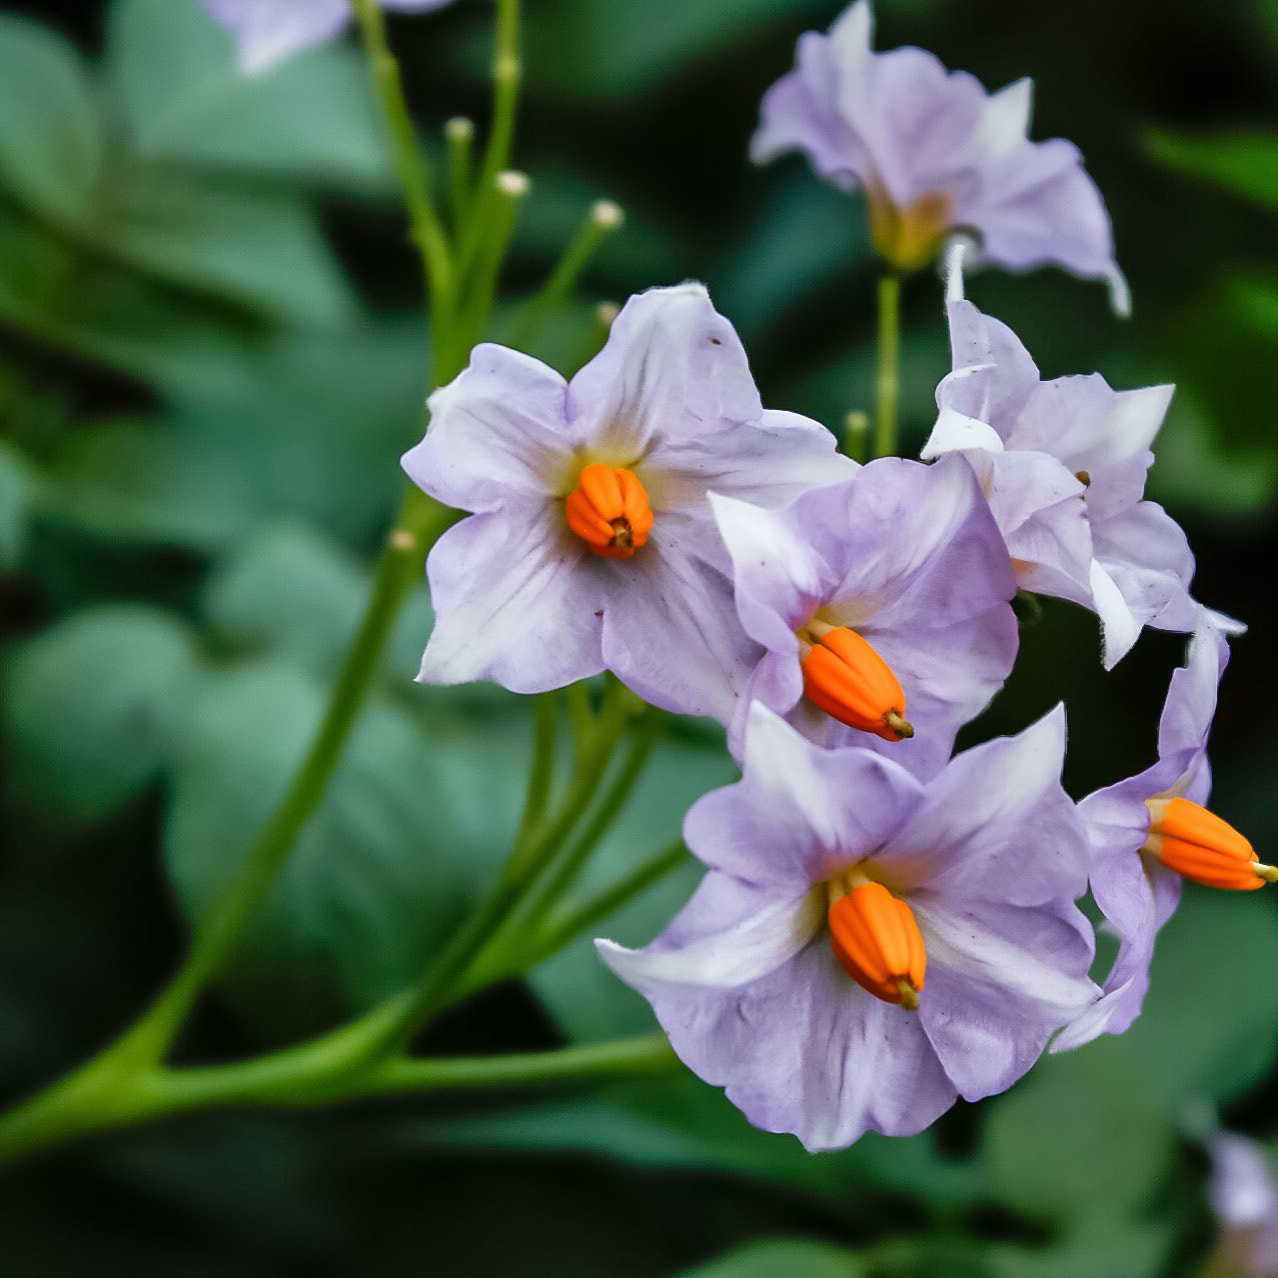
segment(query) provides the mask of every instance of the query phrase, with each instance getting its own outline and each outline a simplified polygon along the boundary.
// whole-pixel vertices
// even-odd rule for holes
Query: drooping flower
[[[688,284],[634,296],[614,321],[606,347],[570,381],[529,356],[489,343],[475,347],[469,367],[431,398],[432,423],[426,436],[402,461],[410,477],[433,498],[474,513],[441,537],[427,563],[437,621],[423,660],[421,680],[447,684],[488,678],[516,692],[544,692],[610,669],[646,700],[675,712],[713,715],[726,724],[758,652],[741,628],[732,599],[729,566],[706,495],[710,489],[770,507],[785,503],[813,485],[834,481],[857,469],[822,426],[795,414],[763,409],[739,339],[700,285]]]
[[[732,557],[737,607],[744,628],[763,648],[731,726],[730,745],[739,757],[750,700],[759,700],[821,746],[861,744],[883,751],[921,776],[934,774],[948,761],[957,729],[981,711],[1011,671],[1018,645],[1017,624],[1010,603],[1016,587],[1006,548],[969,467],[956,458],[934,466],[892,458],[871,462],[848,479],[804,494],[783,510],[769,511],[715,494],[711,499],[725,544]]]
[[[680,1058],[764,1130],[794,1133],[811,1150],[847,1146],[868,1129],[902,1136],[923,1130],[961,1095],[972,1100],[1003,1090],[1028,1070],[1055,1029],[1072,1019],[1098,993],[1086,976],[1093,950],[1092,931],[1073,902],[1085,890],[1086,854],[1079,818],[1059,782],[1064,748],[1064,715],[1059,709],[1017,737],[991,742],[957,756],[939,776],[924,783],[889,758],[860,748],[822,750],[757,702],[751,710],[742,781],[700,799],[685,819],[685,841],[710,870],[687,905],[660,936],[641,951],[596,942],[608,965],[648,999]]]
[[[203,0],[204,6],[214,18],[232,31],[236,38],[240,68],[246,75],[264,72],[294,53],[324,42],[338,34],[352,18],[351,0]],[[376,0],[382,9],[410,12],[424,12],[443,7],[451,0]]]
[[[957,297],[948,304],[954,370],[937,386],[938,419],[922,453],[924,460],[959,451],[975,471],[1013,560],[1020,588],[1069,599],[1097,612],[1103,628],[1104,664],[1109,669],[1133,646],[1143,626],[1192,632],[1200,609],[1188,594],[1195,563],[1183,532],[1158,504],[1143,499],[1146,472],[1154,459],[1150,447],[1162,422],[1173,390],[1169,385],[1114,392],[1099,374],[1042,381],[1030,354],[1007,326],[981,313],[972,303]]]
[[[1061,138],[1037,143],[1027,139],[1033,85],[1025,78],[990,96],[971,74],[949,71],[931,54],[911,46],[877,54],[871,50],[872,14],[868,0],[856,0],[824,35],[812,31],[799,38],[795,69],[773,85],[763,100],[761,125],[752,142],[752,159],[762,163],[788,150],[802,150],[820,175],[841,189],[865,191],[875,249],[895,270],[910,271],[934,259],[949,236],[958,232],[974,239],[982,256],[1016,271],[1054,263],[1079,275],[1110,280],[1119,308],[1126,293],[1115,265],[1110,222],[1098,190],[1084,170],[1076,147]]]
[[[1260,1146],[1253,1141],[1235,1133],[1217,1131],[1207,1144],[1212,1163],[1207,1194],[1220,1227],[1217,1255],[1220,1263],[1203,1271],[1242,1278],[1278,1278],[1278,1190],[1273,1169]]]
[[[1088,835],[1092,865],[1089,879],[1096,903],[1122,939],[1118,953],[1103,988],[1103,997],[1060,1036],[1053,1050],[1075,1047],[1105,1033],[1123,1033],[1139,1015],[1148,984],[1156,934],[1176,910],[1184,877],[1218,889],[1251,890],[1278,879],[1278,870],[1260,863],[1248,840],[1205,808],[1210,789],[1207,741],[1216,706],[1218,684],[1228,659],[1228,643],[1211,616],[1205,612],[1191,642],[1187,664],[1173,673],[1160,723],[1157,762],[1136,776],[1096,792],[1083,800],[1079,807]]]

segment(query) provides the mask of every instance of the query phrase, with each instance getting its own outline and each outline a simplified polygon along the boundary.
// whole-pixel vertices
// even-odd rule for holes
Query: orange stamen
[[[1151,830],[1143,849],[1183,876],[1206,886],[1230,890],[1253,890],[1278,879],[1278,869],[1261,863],[1250,842],[1230,825],[1203,807],[1182,798],[1154,799],[1146,801],[1151,815]]]
[[[594,554],[609,558],[629,558],[645,544],[654,519],[644,487],[632,471],[622,468],[613,468],[601,463],[592,463],[583,468],[578,479],[578,487],[567,497],[565,511],[568,525],[575,534],[583,539]]]
[[[865,881],[831,903],[828,913],[831,946],[838,961],[850,977],[877,998],[916,1011],[925,979],[926,955],[923,940],[911,908],[877,882]]]
[[[829,627],[814,622],[802,638],[811,638],[812,648],[802,659],[805,693],[810,701],[839,721],[860,730],[873,733],[890,742],[913,736],[913,728],[905,717],[905,696],[900,684],[892,670],[867,641],[854,631],[843,627]]]

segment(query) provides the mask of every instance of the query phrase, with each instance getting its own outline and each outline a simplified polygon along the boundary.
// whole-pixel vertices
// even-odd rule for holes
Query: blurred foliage
[[[338,42],[247,81],[236,73],[230,39],[192,0],[14,1],[0,20],[0,841],[0,1078],[13,1096],[69,1066],[123,1025],[173,965],[184,927],[233,871],[299,756],[357,616],[400,483],[396,458],[421,432],[425,335],[386,150],[356,47]],[[1191,893],[1161,942],[1146,1014],[1126,1037],[1046,1060],[1005,1098],[958,1108],[925,1135],[812,1158],[791,1139],[753,1131],[721,1095],[686,1076],[614,1084],[600,1092],[411,1103],[304,1119],[223,1115],[101,1141],[10,1177],[0,1204],[8,1273],[487,1274],[822,1278],[929,1274],[1117,1278],[1198,1273],[1212,1241],[1194,1135],[1210,1110],[1261,1137],[1278,1133],[1278,994],[1265,976],[1278,952],[1275,903]],[[1109,317],[1101,289],[1052,273],[974,276],[971,295],[1022,333],[1047,375],[1101,369],[1117,385],[1179,383],[1150,487],[1186,524],[1200,556],[1200,595],[1252,624],[1225,682],[1216,746],[1221,814],[1261,834],[1277,820],[1278,687],[1269,676],[1278,602],[1271,591],[1278,456],[1278,130],[1278,6],[1221,0],[1208,23],[1189,0],[1040,8],[1001,0],[882,0],[879,46],[916,42],[995,84],[1034,74],[1040,135],[1077,139],[1108,200],[1137,309],[1129,327]],[[872,400],[871,273],[861,205],[820,185],[796,158],[756,172],[743,159],[761,91],[790,64],[795,35],[836,15],[830,0],[697,0],[542,0],[528,6],[528,81],[518,160],[534,178],[506,283],[512,303],[535,288],[594,198],[618,198],[628,220],[591,266],[581,298],[538,338],[535,353],[570,369],[599,341],[594,303],[697,275],[744,334],[766,401],[837,423]],[[517,818],[530,728],[523,705],[491,688],[425,689],[409,682],[431,621],[423,591],[402,618],[379,689],[321,809],[183,1051],[211,1060],[286,1041],[366,1005],[412,972],[491,873]],[[1026,636],[1021,667],[977,734],[1018,729],[1068,691],[1072,725],[1069,781],[1081,792],[1145,766],[1178,641],[1152,636],[1111,676],[1099,671],[1093,620],[1054,605]],[[649,1029],[647,1006],[600,967],[586,941],[446,1018],[425,1046],[460,1051],[523,1049]],[[434,145],[447,115],[484,117],[489,7],[469,0],[432,17],[391,19],[413,101]],[[671,837],[691,799],[732,775],[715,733],[676,724],[592,872],[600,884]],[[936,281],[922,275],[907,286],[903,413],[908,442],[922,440],[947,358]],[[660,929],[697,879],[691,863],[612,918],[602,931],[636,944]]]

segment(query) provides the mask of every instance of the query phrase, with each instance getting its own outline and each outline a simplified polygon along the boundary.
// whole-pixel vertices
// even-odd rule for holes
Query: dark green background
[[[62,33],[78,55],[7,23],[0,34],[0,1085],[14,1099],[85,1056],[139,1009],[180,954],[184,925],[230,872],[295,761],[362,602],[368,566],[396,501],[398,454],[421,433],[419,281],[354,47],[305,56],[272,81],[238,82],[225,40],[183,0],[121,1],[7,6]],[[867,1138],[847,1154],[810,1158],[791,1139],[755,1134],[719,1096],[687,1077],[584,1093],[386,1106],[300,1118],[223,1114],[99,1141],[9,1175],[0,1196],[0,1255],[9,1274],[673,1275],[763,1239],[714,1275],[988,1274],[1102,1278],[1199,1273],[1212,1242],[1198,1138],[1220,1106],[1228,1123],[1263,1139],[1278,1134],[1278,907],[1268,893],[1227,899],[1192,890],[1164,938],[1147,1015],[1131,1034],[1042,1064],[1005,1098],[957,1109],[915,1141]],[[1036,79],[1035,135],[1075,139],[1108,201],[1136,312],[1128,324],[1109,315],[1103,288],[1049,271],[971,276],[970,296],[1017,328],[1048,375],[1101,370],[1118,386],[1179,383],[1150,489],[1184,524],[1199,555],[1198,596],[1250,624],[1225,680],[1215,740],[1218,808],[1270,858],[1278,763],[1274,499],[1278,478],[1278,4],[1238,0],[1030,5],[1009,0],[884,0],[877,45],[918,43],[995,87],[1027,73]],[[594,303],[690,277],[703,279],[745,339],[766,402],[838,423],[872,401],[872,277],[861,204],[820,187],[797,157],[757,171],[744,158],[760,95],[791,63],[794,37],[835,17],[836,4],[779,0],[528,0],[527,89],[516,160],[533,177],[505,284],[512,300],[534,288],[595,197],[616,198],[628,215],[537,352],[569,368],[591,349]],[[495,864],[518,810],[527,727],[521,704],[491,689],[423,690],[410,682],[430,619],[424,597],[409,609],[376,701],[282,885],[181,1049],[189,1060],[241,1054],[331,1024],[411,975]],[[1049,604],[1007,689],[971,738],[1019,729],[1064,696],[1071,712],[1070,786],[1078,796],[1147,765],[1178,638],[1150,634],[1112,675],[1101,672],[1093,618]],[[526,1048],[646,1029],[649,1014],[580,947],[446,1018],[422,1047],[446,1052]],[[447,115],[485,116],[490,6],[461,0],[435,17],[389,21],[414,106],[435,150]],[[615,869],[672,837],[691,798],[732,775],[713,734],[676,727],[603,861]],[[947,356],[937,280],[924,273],[907,284],[903,416],[910,449],[923,439]],[[688,892],[692,868],[611,923],[619,940],[646,941]]]

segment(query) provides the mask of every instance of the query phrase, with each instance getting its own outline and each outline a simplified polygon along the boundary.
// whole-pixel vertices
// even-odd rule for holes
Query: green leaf
[[[111,605],[80,612],[18,647],[5,664],[0,714],[8,743],[12,789],[21,802],[71,826],[92,822],[117,810],[152,782],[172,758],[185,726],[189,705],[199,678],[195,641],[189,627],[169,614],[147,607]]]
[[[226,984],[238,1004],[274,1035],[304,1031],[352,1008],[368,1006],[416,976],[502,855],[518,820],[527,732],[507,724],[428,737],[405,711],[376,700],[365,709],[318,807],[302,832],[279,881],[242,940]],[[194,706],[192,730],[178,761],[165,833],[166,863],[184,910],[195,919],[208,913],[285,791],[317,728],[326,690],[299,667],[271,660],[235,669],[214,682]]]
[[[356,302],[322,233],[314,210],[304,200],[287,194],[232,188],[217,180],[142,172],[113,188],[113,200],[94,230],[101,245],[130,264],[165,281],[296,320],[323,325],[339,324],[355,314]]]
[[[1140,1018],[1121,1040],[1144,1074],[1144,1091],[1162,1099],[1172,1113],[1189,1101],[1204,1100],[1220,1103],[1239,1097],[1267,1074],[1278,1054],[1278,983],[1264,979],[1247,979],[1248,974],[1267,974],[1278,950],[1278,914],[1255,894],[1218,892],[1188,885],[1181,906],[1159,935],[1151,976],[1151,986]],[[1240,974],[1237,988],[1221,982],[1228,973]]]
[[[8,14],[0,14],[0,186],[32,207],[59,218],[74,218],[82,212],[102,164],[103,143],[95,89],[77,52],[68,43],[44,27]]]
[[[299,181],[381,195],[393,195],[396,185],[384,134],[362,60],[348,50],[330,47],[307,51],[262,74],[246,76],[236,68],[233,37],[207,14],[197,0],[115,0],[109,15],[107,60],[130,127],[133,148],[146,159],[259,175],[273,181]]]
[[[1044,1058],[1024,1080],[994,1106],[986,1125],[986,1144],[992,1176],[1004,1202],[1030,1217],[1045,1218],[1069,1226],[1085,1220],[1092,1229],[1101,1221],[1124,1226],[1137,1210],[1147,1205],[1168,1171],[1176,1140],[1171,1122],[1153,1094],[1148,1074],[1132,1066],[1124,1043],[1106,1039],[1076,1053]]]
[[[1166,167],[1191,177],[1198,178],[1273,210],[1278,210],[1278,132],[1254,130],[1239,130],[1209,135],[1188,135],[1157,131],[1148,132],[1145,139],[1147,149],[1151,156]]]
[[[40,481],[36,473],[19,451],[0,439],[0,570],[10,569],[18,565],[22,556],[30,514],[40,488]]]
[[[858,1278],[871,1272],[864,1257],[850,1251],[823,1243],[797,1240],[772,1240],[750,1243],[712,1262],[683,1272],[682,1278],[812,1278]]]

